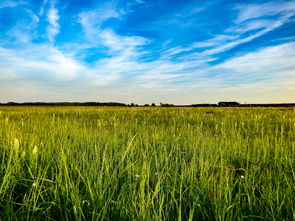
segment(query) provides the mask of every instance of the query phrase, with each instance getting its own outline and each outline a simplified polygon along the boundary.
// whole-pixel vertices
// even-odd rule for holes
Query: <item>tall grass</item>
[[[150,107],[144,108],[93,107],[0,107],[0,217],[4,220],[35,220],[39,219],[58,220],[176,220],[295,220],[294,200],[295,196],[294,186],[295,176],[295,109],[289,108],[167,108]]]

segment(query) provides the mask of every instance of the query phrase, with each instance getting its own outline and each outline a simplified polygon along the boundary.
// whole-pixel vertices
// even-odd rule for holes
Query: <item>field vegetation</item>
[[[0,216],[2,220],[182,220],[295,220],[294,200],[295,196],[294,184],[295,178],[295,108],[208,107],[204,108],[177,107],[34,107],[2,106],[0,110]]]

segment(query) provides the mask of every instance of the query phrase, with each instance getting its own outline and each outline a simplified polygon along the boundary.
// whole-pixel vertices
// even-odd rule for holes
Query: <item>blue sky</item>
[[[181,104],[204,103],[215,103],[219,101],[236,101],[245,103],[295,102],[295,1],[225,1],[217,0],[213,1],[197,0],[193,1],[177,0],[115,0],[111,1],[53,0],[0,0],[0,102],[17,101],[113,101],[129,103],[133,102],[141,104],[156,102]]]

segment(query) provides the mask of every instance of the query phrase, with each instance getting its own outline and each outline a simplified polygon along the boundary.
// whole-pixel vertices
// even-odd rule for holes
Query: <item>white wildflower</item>
[[[201,207],[201,204],[196,204],[197,207]]]
[[[84,200],[83,199],[82,204],[84,204],[88,206],[91,204],[86,200]]]
[[[241,179],[244,179],[245,178],[242,174],[241,177]]]
[[[36,187],[36,183],[32,183],[32,187],[35,188]]]
[[[137,174],[136,175],[135,173],[135,177],[138,178],[141,176]]]

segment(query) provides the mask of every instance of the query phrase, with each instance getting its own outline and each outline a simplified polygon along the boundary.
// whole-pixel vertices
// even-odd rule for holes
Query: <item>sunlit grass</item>
[[[188,220],[290,220],[295,219],[294,201],[295,197],[294,185],[295,177],[294,170],[295,154],[295,110],[291,108],[176,108],[142,107],[138,108],[98,107],[0,107],[0,216],[3,220],[16,219],[32,220],[37,218],[60,220]]]

